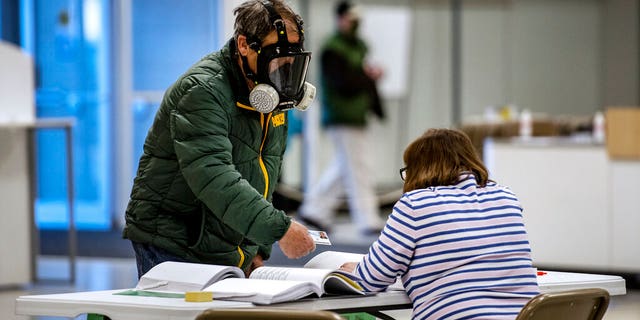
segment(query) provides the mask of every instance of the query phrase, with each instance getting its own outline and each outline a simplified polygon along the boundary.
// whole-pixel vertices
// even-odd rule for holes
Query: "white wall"
[[[482,114],[485,106],[514,104],[520,108],[526,108],[534,112],[554,115],[567,114],[591,114],[602,107],[602,56],[603,2],[596,0],[569,0],[565,1],[543,0],[530,0],[506,1],[466,1],[463,7],[463,60],[462,65],[463,77],[463,119]]]
[[[605,35],[614,31],[605,32],[605,9],[618,0],[601,1],[597,0],[492,0],[480,1],[466,0],[462,6],[461,118],[463,122],[479,117],[487,106],[514,104],[519,108],[529,108],[532,112],[553,115],[589,115],[604,107],[604,93],[613,92],[607,96],[620,96],[612,89],[616,86],[606,82],[603,66],[608,56],[615,56],[616,51],[605,56]],[[395,172],[397,167],[401,166],[401,154],[407,144],[429,127],[452,127],[451,91],[452,87],[451,58],[451,3],[447,0],[413,1],[371,0],[355,2],[364,6],[384,6],[407,7],[412,14],[408,68],[408,88],[406,96],[387,98],[386,102],[389,118],[383,123],[374,122],[370,129],[376,144],[375,156],[378,185],[399,184]],[[310,17],[305,17],[308,40],[307,46],[315,53],[310,74],[311,80],[316,81],[319,46],[323,38],[333,30],[333,1],[308,1]],[[310,141],[318,151],[312,153],[313,169],[316,173],[324,166],[332,152],[331,145],[326,142],[319,128],[315,128]],[[299,163],[302,157],[294,154],[301,152],[293,142],[290,149],[291,153],[285,167],[285,183],[298,184],[301,178]],[[637,74],[637,55],[628,54],[623,56]],[[312,126],[317,126],[319,112],[310,116]],[[395,21],[375,21],[391,29]],[[396,50],[393,43],[386,43],[387,50]],[[618,70],[623,63],[615,59]],[[617,31],[623,28],[618,21]]]
[[[601,1],[593,0],[583,0],[561,1],[546,0],[544,1],[524,1],[515,3],[513,11],[514,32],[512,39],[513,75],[513,92],[515,101],[531,110],[555,114],[592,114],[601,107],[602,67],[602,30]]]
[[[604,4],[604,37],[603,41],[604,51],[604,100],[603,104],[608,106],[633,105],[638,105],[640,98],[640,68],[639,64],[640,50],[639,42],[640,24],[639,18],[640,8],[640,1],[618,0],[606,0]]]

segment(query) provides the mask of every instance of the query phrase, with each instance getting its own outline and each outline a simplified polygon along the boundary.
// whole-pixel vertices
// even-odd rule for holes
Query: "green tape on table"
[[[358,313],[354,313],[340,314],[340,316],[347,320],[374,320],[377,318],[376,317],[372,315],[365,312],[362,312]]]
[[[186,294],[180,293],[158,292],[153,291],[135,290],[128,290],[120,292],[114,293],[114,295],[140,296],[154,297],[173,298],[179,298],[184,299],[185,295]]]

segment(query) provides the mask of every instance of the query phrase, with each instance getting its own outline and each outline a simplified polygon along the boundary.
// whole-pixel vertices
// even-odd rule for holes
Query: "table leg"
[[[67,162],[67,187],[69,222],[68,240],[69,260],[69,274],[70,282],[75,283],[76,254],[77,243],[74,216],[74,176],[73,171],[72,130],[72,126],[65,126]]]
[[[30,238],[31,256],[30,254],[31,276],[31,281],[35,283],[38,279],[37,272],[37,257],[39,253],[39,231],[36,223],[35,214],[35,200],[37,196],[36,188],[37,184],[37,176],[35,154],[35,128],[29,128],[27,131],[27,141],[28,167],[30,180],[29,183],[29,208]]]
[[[75,216],[74,211],[75,207],[74,200],[75,197],[74,192],[75,186],[74,182],[72,124],[63,125],[65,135],[67,176],[67,195],[69,222],[68,238],[69,274],[69,282],[75,283],[76,275],[76,261],[77,239],[75,224]],[[31,179],[29,190],[30,188],[31,230],[31,267],[32,265],[31,277],[34,282],[38,281],[37,270],[37,258],[39,251],[39,232],[35,218],[35,203],[37,196],[37,173],[35,139],[35,133],[37,129],[48,129],[57,127],[44,125],[42,126],[36,126],[28,129],[29,159],[29,167]]]

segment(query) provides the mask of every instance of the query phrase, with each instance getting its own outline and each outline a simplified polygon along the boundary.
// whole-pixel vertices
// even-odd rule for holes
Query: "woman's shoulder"
[[[480,186],[473,180],[465,180],[456,185],[438,186],[429,187],[418,189],[404,193],[402,198],[407,202],[414,203],[419,203],[423,204],[428,203],[441,203],[449,201],[461,201],[466,198],[475,197],[485,194],[505,193],[515,197],[514,192],[508,187],[500,184],[494,181],[488,181],[485,186]]]
[[[404,193],[400,200],[413,206],[418,207],[422,207],[434,203],[441,203],[442,201],[446,201],[446,198],[452,195],[451,190],[440,187],[428,187],[426,188],[418,189]]]
[[[512,195],[515,196],[515,194],[510,187],[501,184],[495,181],[491,180],[489,180],[483,188],[480,189],[484,191],[485,192],[496,193],[500,192],[503,193],[507,193]]]

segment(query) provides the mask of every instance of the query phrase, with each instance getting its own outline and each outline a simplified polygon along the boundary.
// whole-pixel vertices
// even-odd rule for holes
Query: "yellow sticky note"
[[[212,301],[213,299],[213,292],[203,291],[194,291],[190,292],[186,292],[185,295],[185,301],[190,302],[205,302]]]
[[[273,116],[272,119],[273,127],[277,127],[283,125],[285,122],[285,113],[283,112]]]

